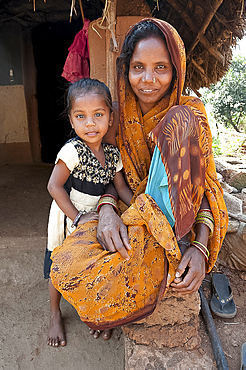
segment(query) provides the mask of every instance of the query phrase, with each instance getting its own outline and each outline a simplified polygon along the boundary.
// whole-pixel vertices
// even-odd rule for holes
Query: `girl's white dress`
[[[68,193],[72,202],[79,211],[95,211],[98,201],[103,194],[105,194],[107,185],[112,181],[116,173],[123,167],[119,150],[112,145],[103,143],[105,157],[105,166],[103,167],[87,145],[77,136],[66,143],[62,148],[58,154],[55,163],[60,159],[64,162],[70,171],[70,175],[64,187]],[[74,231],[72,227],[72,222],[60,209],[53,199],[51,206],[48,225],[48,243],[47,248],[50,252],[57,246],[61,245],[67,235]]]

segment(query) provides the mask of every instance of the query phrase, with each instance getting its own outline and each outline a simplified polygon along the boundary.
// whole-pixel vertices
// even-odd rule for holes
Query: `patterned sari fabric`
[[[120,126],[118,142],[127,181],[134,194],[131,207],[126,210],[121,217],[127,228],[132,249],[129,253],[130,261],[124,260],[118,252],[110,253],[104,250],[97,241],[96,236],[97,223],[93,221],[78,227],[74,233],[66,239],[62,246],[56,248],[52,255],[53,263],[51,273],[52,283],[76,309],[82,320],[94,329],[102,329],[111,328],[137,320],[152,313],[159,299],[167,290],[175,276],[175,272],[181,259],[181,254],[176,241],[188,233],[191,229],[205,193],[210,205],[215,221],[214,233],[208,244],[210,255],[206,268],[207,273],[213,267],[227,230],[228,218],[221,187],[217,179],[212,152],[212,139],[204,107],[201,101],[197,98],[181,96],[185,75],[185,55],[183,43],[176,31],[170,25],[163,21],[151,19],[165,34],[172,62],[176,69],[177,79],[170,98],[161,100],[150,112],[142,116],[137,100],[131,88],[126,84],[123,76],[118,76],[120,117]],[[144,193],[148,177],[148,173],[155,144],[159,148],[168,178],[168,190],[175,222],[175,235],[165,216],[152,198]]]

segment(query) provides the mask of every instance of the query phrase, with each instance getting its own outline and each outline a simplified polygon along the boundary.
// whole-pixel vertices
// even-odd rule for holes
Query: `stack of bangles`
[[[195,240],[196,241],[193,241],[190,245],[190,246],[194,246],[196,248],[204,255],[206,262],[208,262],[209,252],[209,251],[205,245]]]
[[[99,212],[102,205],[108,204],[112,206],[118,215],[118,208],[117,204],[118,204],[117,200],[113,195],[109,194],[105,194],[101,196],[97,204],[97,212]]]
[[[209,238],[211,238],[213,234],[214,228],[214,219],[212,213],[210,209],[201,209],[197,214],[194,226],[196,227],[198,223],[199,224],[204,224],[210,229]],[[208,261],[209,253],[209,251],[205,245],[195,240],[190,245],[195,247],[204,255],[206,262]]]
[[[214,228],[214,219],[211,210],[207,209],[201,209],[197,214],[195,221],[194,227],[195,226],[200,223],[205,224],[210,230],[209,238],[211,238],[213,234]]]

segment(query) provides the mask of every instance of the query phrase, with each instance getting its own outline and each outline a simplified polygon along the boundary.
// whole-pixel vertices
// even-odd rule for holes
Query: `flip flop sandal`
[[[211,309],[214,314],[220,317],[225,318],[232,318],[236,315],[237,311],[233,298],[231,287],[230,288],[228,277],[222,274],[214,274],[212,278],[213,294],[210,304]]]
[[[246,342],[244,342],[241,347],[241,365],[240,370],[246,370]]]

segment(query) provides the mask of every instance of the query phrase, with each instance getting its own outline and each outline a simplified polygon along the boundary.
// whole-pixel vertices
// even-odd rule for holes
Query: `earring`
[[[154,84],[155,82],[156,84],[156,78],[154,76],[152,80]]]

